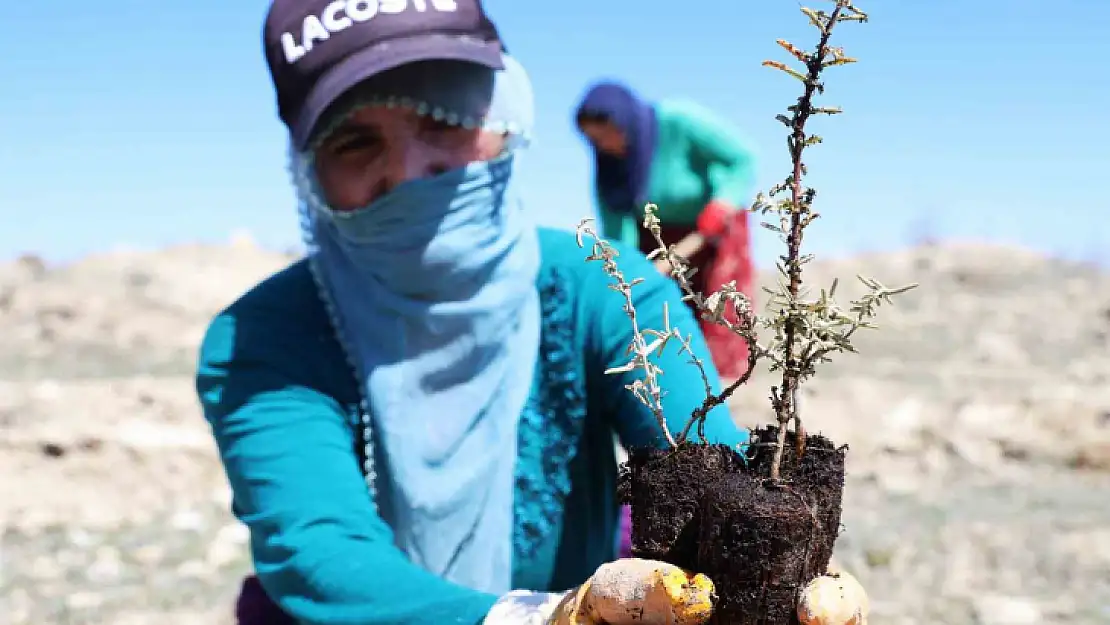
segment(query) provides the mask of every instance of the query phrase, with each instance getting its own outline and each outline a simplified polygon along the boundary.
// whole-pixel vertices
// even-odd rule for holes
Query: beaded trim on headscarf
[[[289,172],[295,187],[301,195],[301,199],[313,209],[341,218],[350,217],[355,213],[348,211],[335,211],[327,205],[319,189],[315,174],[315,152],[321,143],[347,119],[361,110],[377,107],[413,109],[421,116],[430,116],[438,121],[443,121],[450,125],[471,128],[479,127],[483,130],[505,135],[506,139],[502,152],[498,157],[527,147],[530,143],[529,131],[514,123],[463,117],[446,111],[440,107],[434,107],[424,102],[417,102],[410,99],[390,97],[361,100],[341,116],[336,116],[321,132],[318,139],[312,142],[305,152],[292,151],[289,155]]]
[[[459,61],[426,62],[421,66],[403,67],[377,80],[373,79],[354,89],[350,101],[340,104],[336,110],[328,112],[305,151],[297,151],[290,145],[288,164],[292,180],[301,200],[313,209],[338,218],[351,218],[354,212],[333,211],[325,202],[316,182],[314,167],[315,150],[350,116],[363,109],[377,107],[410,109],[421,115],[456,126],[478,128],[507,136],[503,154],[529,147],[533,139],[534,103],[530,79],[524,69],[514,58],[504,55],[504,70],[495,70]]]
[[[377,107],[411,109],[421,116],[429,116],[437,121],[442,121],[453,126],[460,126],[468,129],[479,128],[485,131],[507,135],[525,143],[530,140],[530,131],[517,122],[491,119],[487,118],[481,119],[476,116],[464,115],[427,102],[407,97],[390,96],[386,97],[367,96],[340,114],[330,118],[322,127],[305,152],[311,154],[347,119],[360,110]]]

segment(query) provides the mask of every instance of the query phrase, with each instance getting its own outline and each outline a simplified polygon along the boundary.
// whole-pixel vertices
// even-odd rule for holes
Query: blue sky
[[[810,156],[811,182],[821,190],[816,205],[825,218],[811,229],[810,250],[825,254],[900,247],[923,235],[1013,242],[1072,257],[1110,259],[1110,201],[1102,187],[1110,169],[1110,125],[1104,112],[1110,99],[1109,1],[1103,0],[859,0],[873,18],[869,25],[844,24],[836,41],[862,62],[831,73],[825,103],[844,106],[846,113],[814,127],[827,141]],[[284,168],[284,130],[278,121],[258,39],[266,1],[215,0],[81,2],[65,0],[49,3],[9,3],[3,13],[5,49],[0,68],[0,259],[31,250],[57,261],[116,246],[151,247],[177,242],[225,240],[233,231],[248,230],[265,245],[284,246],[297,243],[295,208]],[[765,189],[787,173],[783,128],[772,118],[799,93],[796,82],[759,64],[766,58],[786,59],[773,40],[781,36],[810,47],[814,38],[794,0],[667,2],[659,0],[485,0],[513,52],[532,74],[537,96],[539,140],[528,159],[529,197],[542,223],[569,227],[591,213],[587,151],[569,123],[574,103],[588,83],[600,77],[621,77],[650,97],[693,97],[732,119],[761,154],[760,187]],[[778,244],[770,234],[757,234],[756,252],[761,264],[773,259]]]

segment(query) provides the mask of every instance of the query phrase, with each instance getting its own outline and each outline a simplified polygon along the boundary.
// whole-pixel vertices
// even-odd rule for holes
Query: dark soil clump
[[[644,449],[631,451],[627,464],[623,467],[620,483],[622,503],[630,504],[632,517],[632,548],[637,557],[665,561],[684,568],[694,568],[697,562],[698,544],[705,491],[721,477],[734,474],[742,470],[744,461],[738,452],[726,446],[685,443],[675,450]]]
[[[746,463],[739,453],[725,446],[687,443],[674,450],[632,450],[621,480],[621,498],[632,507],[632,543],[634,556],[665,561],[709,576],[717,586],[718,602],[712,622],[721,625],[795,625],[797,591],[814,578],[825,573],[839,532],[846,446],[839,448],[822,435],[809,435],[800,462],[797,456],[795,435],[789,432],[779,484],[769,480],[777,428],[773,426],[754,431]]]

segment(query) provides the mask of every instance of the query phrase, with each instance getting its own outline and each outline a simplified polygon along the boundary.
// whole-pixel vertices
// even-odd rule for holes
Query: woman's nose
[[[409,140],[395,143],[389,151],[386,172],[383,182],[387,192],[402,183],[432,176],[446,171],[447,167],[438,153],[419,142],[414,140]]]

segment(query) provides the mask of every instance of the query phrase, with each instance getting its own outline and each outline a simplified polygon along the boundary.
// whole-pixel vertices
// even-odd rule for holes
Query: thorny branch
[[[589,260],[601,260],[607,274],[616,281],[611,287],[625,295],[625,311],[634,326],[629,363],[610,372],[644,371],[644,378],[627,386],[655,415],[672,447],[685,442],[695,423],[704,441],[703,424],[710,410],[722,404],[751,377],[758,360],[769,359],[769,372],[781,372],[781,383],[771,389],[771,401],[779,427],[770,479],[779,481],[787,429],[792,423],[800,446],[806,438],[797,402],[799,385],[814,374],[818,364],[830,361],[831,353],[856,352],[850,340],[858,329],[875,327],[870,323],[879,305],[918,285],[889,288],[871,278],[856,276],[868,291],[844,311],[835,301],[837,281],[811,300],[803,286],[803,266],[814,258],[802,252],[803,233],[820,215],[812,209],[816,190],[801,183],[807,172],[803,157],[805,149],[822,142],[821,137],[806,132],[806,124],[814,114],[840,114],[840,108],[813,106],[814,95],[825,93],[821,75],[824,69],[856,62],[840,49],[827,45],[836,24],[849,21],[867,22],[867,15],[854,6],[852,0],[836,0],[832,13],[801,8],[820,35],[816,50],[809,53],[781,39],[777,43],[805,66],[804,73],[777,61],[764,61],[763,65],[782,71],[804,83],[803,93],[794,104],[776,118],[790,130],[787,142],[793,168],[789,176],[766,195],[759,193],[747,211],[778,214],[778,225],[763,221],[762,226],[777,233],[787,249],[776,264],[780,277],[776,290],[769,290],[768,315],[756,315],[749,298],[729,282],[707,297],[693,290],[689,281],[696,271],[662,239],[656,205],[645,206],[644,226],[655,238],[657,247],[648,258],[665,258],[672,268],[671,276],[704,319],[716,323],[744,339],[749,347],[748,366],[742,376],[714,395],[704,364],[689,350],[689,340],[670,325],[664,308],[664,331],[640,330],[630,289],[642,280],[627,282],[615,263],[616,252],[583,222],[578,229],[580,247],[586,233],[596,240]],[[667,428],[660,401],[659,370],[648,358],[673,338],[679,341],[700,372],[707,397],[693,413],[677,440]],[[759,339],[759,330],[771,331],[772,337],[764,344]],[[768,201],[786,193],[790,197]]]
[[[608,285],[624,297],[624,310],[632,325],[632,341],[627,350],[631,355],[629,362],[622,366],[607,370],[605,374],[622,373],[640,369],[644,372],[644,378],[625,386],[643,403],[651,409],[668,442],[673,446],[678,445],[667,426],[661,403],[662,392],[657,379],[662,370],[649,359],[650,355],[663,349],[670,338],[682,338],[677,329],[670,328],[668,310],[664,307],[663,315],[665,330],[640,329],[636,310],[633,302],[632,287],[641,282],[642,278],[635,279],[631,282],[626,281],[615,261],[618,253],[609,243],[599,237],[588,225],[588,220],[580,224],[577,230],[577,243],[580,248],[584,246],[584,236],[590,236],[594,241],[591,252],[586,261],[602,261],[603,270],[615,283]]]
[[[648,256],[649,260],[665,259],[671,267],[671,276],[678,284],[683,293],[683,302],[693,302],[702,318],[722,326],[744,339],[748,347],[748,363],[743,374],[718,393],[713,394],[703,362],[695,356],[686,342],[684,347],[691,357],[690,362],[697,367],[706,386],[706,398],[699,407],[695,409],[679,437],[679,442],[687,440],[691,428],[697,423],[699,436],[704,440],[703,426],[709,411],[725,402],[735,391],[749,380],[759,359],[767,354],[765,348],[759,343],[757,329],[760,320],[754,312],[750,299],[737,289],[735,282],[728,283],[707,297],[693,290],[690,280],[698,269],[689,267],[689,261],[675,253],[673,245],[667,245],[662,238],[661,223],[656,214],[657,206],[649,203],[645,208],[644,226],[652,234],[657,246]]]
[[[776,208],[783,222],[789,220],[789,229],[786,235],[787,254],[779,259],[785,263],[785,273],[788,280],[785,310],[781,387],[772,389],[772,403],[779,425],[771,478],[777,481],[785,446],[786,428],[792,420],[799,438],[803,431],[797,401],[797,392],[805,372],[802,359],[805,355],[798,354],[800,326],[805,320],[798,306],[802,282],[802,259],[800,253],[804,227],[817,218],[811,209],[816,191],[801,185],[805,170],[803,154],[806,147],[818,143],[807,139],[805,124],[814,112],[812,101],[815,91],[825,89],[819,79],[829,52],[828,41],[842,11],[847,7],[852,8],[850,3],[838,1],[832,13],[827,16],[820,12],[804,11],[807,16],[820,32],[819,42],[815,53],[805,53],[782,39],[777,42],[805,65],[804,90],[796,105],[787,108],[792,114],[788,121],[778,118],[792,130],[787,142],[794,170],[784,183],[790,190],[790,204],[781,204]],[[797,72],[780,63],[765,60],[764,65],[778,68],[797,78]],[[763,199],[757,198],[757,206]]]

